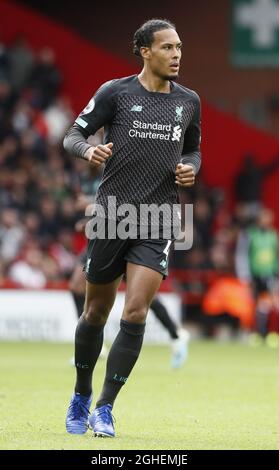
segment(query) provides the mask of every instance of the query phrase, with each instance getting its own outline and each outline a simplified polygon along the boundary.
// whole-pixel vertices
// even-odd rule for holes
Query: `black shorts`
[[[88,242],[87,257],[85,268],[86,277],[87,281],[94,283],[109,283],[125,273],[127,261],[128,262],[148,267],[162,274],[164,279],[168,274],[168,265],[169,251],[172,241],[166,240],[140,239],[100,239],[96,238]]]

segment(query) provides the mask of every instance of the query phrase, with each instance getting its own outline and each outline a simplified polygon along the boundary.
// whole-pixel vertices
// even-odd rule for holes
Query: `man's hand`
[[[107,143],[109,144],[102,145],[100,144],[95,147],[91,147],[86,151],[84,155],[85,157],[89,162],[90,163],[96,167],[100,166],[112,155],[112,151],[113,143]]]
[[[175,174],[176,178],[175,182],[178,186],[183,188],[192,186],[194,184],[195,180],[195,176],[194,171],[192,166],[187,164],[179,163],[177,166]]]

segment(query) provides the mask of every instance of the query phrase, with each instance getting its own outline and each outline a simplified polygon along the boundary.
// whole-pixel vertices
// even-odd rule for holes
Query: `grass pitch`
[[[170,352],[168,347],[144,346],[141,356],[128,382],[123,388],[115,404],[114,410],[117,437],[113,439],[94,439],[90,431],[81,437],[65,433],[65,415],[73,388],[74,370],[68,363],[74,349],[71,345],[43,343],[1,343],[0,348],[0,449],[85,449],[90,450],[121,449],[163,449],[179,449],[183,450],[202,449],[279,449],[278,391],[279,387],[279,351],[269,349],[265,346],[255,349],[240,343],[220,343],[207,341],[191,343],[189,360],[181,370],[172,371],[169,366]],[[103,360],[97,366],[94,377],[95,399],[101,388],[105,365]]]

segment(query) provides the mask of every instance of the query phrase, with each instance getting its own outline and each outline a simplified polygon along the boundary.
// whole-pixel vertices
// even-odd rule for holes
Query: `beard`
[[[174,81],[178,80],[179,76],[179,73],[175,74],[163,75],[161,77],[162,79],[167,81],[169,80]]]

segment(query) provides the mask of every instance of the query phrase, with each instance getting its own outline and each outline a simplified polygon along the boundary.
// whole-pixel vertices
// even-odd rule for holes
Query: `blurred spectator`
[[[212,246],[209,253],[211,265],[215,271],[222,273],[227,272],[231,272],[231,265],[230,260],[228,256],[228,250],[227,250],[225,245],[219,242],[215,242]]]
[[[61,280],[61,272],[59,268],[59,266],[57,262],[54,258],[49,255],[45,254],[42,260],[42,269],[45,276],[47,280],[51,282],[55,282]]]
[[[1,164],[7,168],[14,168],[16,163],[19,152],[18,140],[17,139],[13,134],[8,134],[0,147],[0,164]]]
[[[0,74],[0,142],[10,131],[10,122],[15,101],[15,97],[12,91],[11,86],[7,78],[3,77],[2,78]]]
[[[267,290],[269,280],[273,279],[279,273],[278,259],[279,249],[277,232],[273,225],[274,214],[271,210],[264,208],[259,212],[256,225],[249,227],[240,233],[237,244],[236,257],[236,268],[237,274],[240,279],[248,280],[252,279],[257,286],[257,291]]]
[[[37,249],[33,248],[30,248],[26,250],[22,260],[17,261],[13,263],[10,269],[9,275],[12,280],[23,287],[30,288],[41,288],[45,287],[46,283],[46,278],[43,271],[43,257],[41,252]]]
[[[45,47],[40,51],[32,70],[28,84],[32,92],[32,103],[34,107],[41,109],[45,109],[52,104],[57,97],[62,80],[62,76],[55,63],[55,56],[53,50],[47,47]]]
[[[195,200],[194,209],[194,220],[195,228],[201,244],[203,248],[208,248],[210,244],[211,238],[212,225],[213,215],[208,199],[205,197],[200,196]]]
[[[10,79],[10,62],[9,53],[7,48],[5,44],[0,40],[0,80],[4,80],[7,81]]]
[[[61,226],[68,229],[73,232],[74,230],[75,225],[78,219],[75,210],[75,206],[76,202],[73,198],[67,197],[62,202],[60,208],[60,215],[59,215]],[[84,215],[84,210],[83,213]]]
[[[255,296],[257,302],[256,311],[256,330],[263,336],[267,335],[268,327],[268,312],[270,308],[270,301],[268,293],[272,292],[272,285],[279,273],[279,249],[278,234],[273,225],[273,212],[268,209],[264,208],[259,212],[256,225],[249,228],[239,233],[236,251],[236,271],[239,278],[245,280],[251,281],[253,284]]]
[[[41,219],[39,231],[40,236],[43,244],[46,245],[55,240],[58,234],[59,229],[60,225],[60,221],[58,216],[57,207],[55,201],[50,196],[45,196],[41,202],[40,209]]]
[[[56,261],[59,267],[61,272],[63,273],[63,277],[67,278],[71,275],[74,268],[76,264],[76,257],[73,252],[73,232],[66,229],[60,231],[58,236],[58,240],[52,243],[49,249],[49,253]]]
[[[31,211],[26,213],[24,218],[24,222],[26,233],[26,238],[38,238],[39,235],[40,219],[37,213]]]
[[[19,220],[18,212],[12,208],[5,208],[0,216],[0,256],[5,263],[11,261],[17,256],[24,238],[24,229]]]
[[[10,77],[12,86],[15,91],[18,92],[25,86],[30,75],[34,60],[34,56],[32,50],[28,47],[27,41],[25,37],[19,34],[15,38],[9,50],[10,70]]]
[[[241,281],[231,276],[224,275],[213,282],[206,293],[203,300],[203,307],[208,316],[207,327],[213,329],[213,334],[218,336],[226,334],[226,339],[232,335],[238,334],[240,324],[244,329],[249,329],[253,326],[254,320],[254,302],[252,292],[248,284]]]
[[[237,202],[240,202],[246,204],[250,210],[251,216],[255,216],[260,206],[262,199],[262,187],[263,179],[274,171],[279,167],[279,158],[278,156],[267,164],[263,165],[258,164],[254,155],[246,155],[244,158],[244,163],[237,176],[235,182],[235,194]]]
[[[73,115],[70,107],[65,98],[64,99],[60,98],[60,99],[52,103],[46,110],[44,115],[48,130],[48,139],[51,144],[56,144],[60,143],[64,136],[67,129],[73,121]]]

